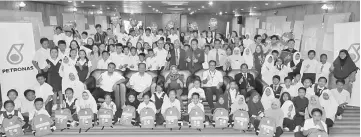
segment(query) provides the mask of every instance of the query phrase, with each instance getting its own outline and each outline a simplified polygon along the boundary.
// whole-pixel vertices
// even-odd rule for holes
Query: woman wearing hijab
[[[321,120],[325,122],[326,121],[326,117],[325,112],[323,108],[320,104],[318,96],[314,95],[312,95],[309,100],[309,102],[307,108],[305,110],[305,119],[309,119],[312,118],[312,113],[311,113],[313,109],[317,108],[321,110],[322,110],[322,112],[324,115],[323,114]]]
[[[63,92],[61,93],[65,94],[65,90],[68,88],[72,88],[73,90],[73,97],[77,99],[78,99],[82,97],[82,93],[86,88],[84,84],[80,81],[79,80],[78,75],[73,71],[74,72],[70,72],[68,77],[64,78],[63,81],[62,85],[63,87],[62,86]]]
[[[270,107],[271,109],[271,104],[273,99],[275,99],[274,93],[271,87],[266,87],[263,94],[262,93],[261,102],[265,110],[269,109]]]
[[[345,81],[344,89],[351,92],[352,89],[351,84],[352,83],[356,80],[356,74],[359,68],[358,69],[356,65],[353,61],[347,50],[344,49],[339,52],[339,56],[336,58],[331,67],[330,70],[333,71],[334,77],[331,82],[332,83],[336,83],[335,81],[338,79],[344,79]],[[336,88],[336,85],[333,84],[333,87],[331,88]]]
[[[230,115],[231,115],[238,110],[247,111],[249,110],[248,106],[245,101],[245,99],[243,95],[238,95],[236,98],[235,104],[234,102],[231,106],[231,110]]]
[[[81,109],[85,109],[87,108],[91,109],[94,114],[94,120],[98,119],[96,118],[97,110],[97,105],[95,100],[91,93],[90,94],[89,90],[84,90],[82,93],[82,97],[78,99],[78,102],[77,100],[75,105],[76,107],[76,111],[78,114]],[[77,122],[78,120],[77,115],[73,115],[73,120],[74,118]]]
[[[265,110],[265,115],[266,117],[273,118],[276,122],[276,129],[275,136],[273,137],[279,137],[283,134],[283,130],[282,126],[283,128],[284,113],[281,108],[281,105],[279,100],[274,98],[274,99],[271,100],[271,108]]]
[[[241,66],[244,62],[245,64],[245,61],[242,55],[241,56],[241,52],[240,48],[236,47],[233,49],[233,53],[230,57],[229,55],[229,59],[231,63],[231,67],[233,70],[236,69],[240,69]]]
[[[249,69],[253,69],[254,65],[254,60],[251,49],[247,48],[244,49],[243,57],[245,61],[245,62],[248,66]]]
[[[268,84],[269,85],[273,84],[272,78],[274,75],[274,60],[272,55],[267,55],[265,59],[264,64],[262,66],[261,72],[262,76],[262,80]]]
[[[261,72],[261,69],[263,64],[265,60],[265,54],[263,52],[262,46],[260,45],[259,44],[256,48],[254,54],[253,52],[254,62],[254,66],[257,72]],[[262,78],[261,73],[259,73],[258,78]]]
[[[76,77],[78,77],[76,68],[75,68],[74,64],[71,63],[68,56],[65,56],[59,70],[59,73],[62,78],[62,87],[67,87],[68,82],[69,84],[69,78],[70,80],[69,75],[71,73],[73,73],[77,75]],[[64,92],[66,88],[64,89],[63,90],[63,94],[66,93]]]
[[[295,77],[297,73],[298,75],[300,72],[301,67],[302,65],[303,59],[301,59],[301,55],[300,52],[297,52],[293,54],[292,62],[291,60],[287,65],[287,66],[291,71],[292,72],[288,73],[288,76],[291,77]]]
[[[284,102],[281,108],[284,114],[283,125],[284,130],[287,131],[293,131],[295,127],[294,120],[295,119],[293,119],[296,113],[295,108],[292,101],[290,100],[288,100]]]
[[[327,125],[327,127],[332,127],[334,123],[336,113],[338,108],[338,104],[333,95],[329,90],[325,90],[320,97],[320,102],[321,108],[322,106],[325,111],[326,120],[325,122]]]
[[[258,131],[261,118],[264,116],[264,108],[260,100],[260,96],[257,92],[253,92],[250,98],[250,99],[247,104],[249,109],[248,114],[249,112],[251,126],[254,126],[255,130]]]

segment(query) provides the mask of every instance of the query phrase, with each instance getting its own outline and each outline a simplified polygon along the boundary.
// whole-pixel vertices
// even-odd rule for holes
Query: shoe
[[[296,132],[294,133],[299,132],[299,128],[301,127],[297,126],[296,126],[293,132]]]
[[[54,104],[52,108],[52,110],[57,110],[57,104]]]
[[[71,127],[76,127],[76,121],[74,121],[70,123]]]
[[[287,132],[289,131],[289,128],[285,127],[287,128],[284,128],[284,131]]]
[[[338,118],[336,119],[341,120],[342,119],[342,115],[340,115],[336,117]]]

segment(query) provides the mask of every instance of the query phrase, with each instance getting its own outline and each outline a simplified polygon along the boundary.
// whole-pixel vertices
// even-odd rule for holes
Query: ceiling
[[[321,1],[264,1],[213,1],[212,4],[208,1],[193,1],[187,0],[183,1],[179,0],[171,1],[146,1],[133,0],[129,1],[40,1],[43,3],[55,4],[60,5],[71,7],[82,8],[94,10],[100,10],[106,12],[113,12],[117,11],[125,13],[180,13],[184,14],[191,13],[206,13],[229,14],[239,14],[251,12],[255,12],[265,10],[269,10],[278,8],[295,6],[309,4],[320,3]]]

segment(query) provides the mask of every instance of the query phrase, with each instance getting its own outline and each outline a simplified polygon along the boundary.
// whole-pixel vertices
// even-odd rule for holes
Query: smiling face
[[[82,94],[82,98],[85,100],[88,100],[89,98],[89,96],[87,92],[83,92]]]
[[[271,90],[270,88],[267,88],[265,92],[267,96],[270,96],[272,91]]]
[[[347,55],[345,52],[341,52],[340,51],[339,56],[341,59],[345,59]]]
[[[324,100],[328,100],[329,98],[329,97],[328,93],[323,93],[323,96],[322,96]]]
[[[278,109],[279,107],[278,103],[274,102],[272,102],[271,107],[273,109]]]
[[[289,99],[289,98],[287,94],[283,94],[283,97],[282,97],[284,101],[290,100]]]

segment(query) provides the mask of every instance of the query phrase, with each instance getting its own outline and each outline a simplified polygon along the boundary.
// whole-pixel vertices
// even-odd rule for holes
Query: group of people
[[[51,115],[52,111],[65,108],[70,109],[75,122],[77,113],[82,109],[89,108],[96,114],[99,108],[111,109],[114,113],[114,120],[122,117],[122,109],[128,106],[134,106],[138,112],[134,124],[139,124],[139,113],[144,108],[150,108],[155,111],[157,124],[163,124],[165,110],[174,107],[183,115],[181,120],[189,121],[187,116],[194,108],[199,108],[204,112],[202,101],[207,101],[212,111],[218,108],[225,108],[231,116],[237,110],[248,111],[250,118],[250,127],[258,133],[260,121],[263,117],[273,118],[276,122],[276,129],[275,136],[279,136],[285,131],[294,131],[301,136],[307,136],[316,129],[328,133],[328,128],[333,126],[335,118],[341,119],[343,111],[350,99],[349,85],[354,81],[358,69],[346,50],[341,50],[336,60],[332,63],[327,62],[327,54],[320,54],[320,61],[316,61],[316,53],[313,49],[308,52],[308,59],[303,59],[300,52],[294,49],[295,42],[292,38],[283,45],[278,36],[256,35],[252,41],[248,35],[240,36],[234,31],[225,39],[222,34],[206,31],[179,32],[173,28],[164,32],[161,28],[156,32],[149,28],[130,29],[128,35],[121,25],[120,32],[114,32],[110,27],[105,33],[100,25],[96,24],[97,33],[92,38],[86,31],[80,35],[73,30],[62,32],[62,27],[57,27],[53,40],[54,45],[50,45],[47,38],[40,38],[41,48],[37,50],[32,63],[39,73],[36,77],[38,83],[35,87],[24,92],[25,102],[21,102],[17,97],[19,92],[11,89],[7,95],[10,99],[3,104],[4,111],[0,118],[0,124],[5,114],[17,115],[28,123],[34,115],[43,114]],[[98,87],[90,91],[84,83],[90,77],[96,79]],[[241,70],[224,86],[224,74],[236,70]],[[148,72],[160,75],[163,71],[169,71],[168,75],[163,79],[154,80]],[[188,83],[180,71],[188,71],[194,78]],[[99,77],[95,78],[89,74],[99,69],[107,69]],[[126,73],[133,72],[129,80],[115,70]],[[115,89],[120,85],[124,85],[126,89],[117,94]],[[187,93],[187,104],[181,99],[181,95]],[[264,87],[260,91],[258,82],[264,83]],[[202,72],[201,78],[194,75],[198,72]],[[336,80],[328,76],[332,71]],[[209,122],[215,122],[211,118],[207,118]],[[214,105],[214,94],[217,98]],[[232,123],[231,117],[228,123]],[[97,103],[101,103],[100,107]]]

